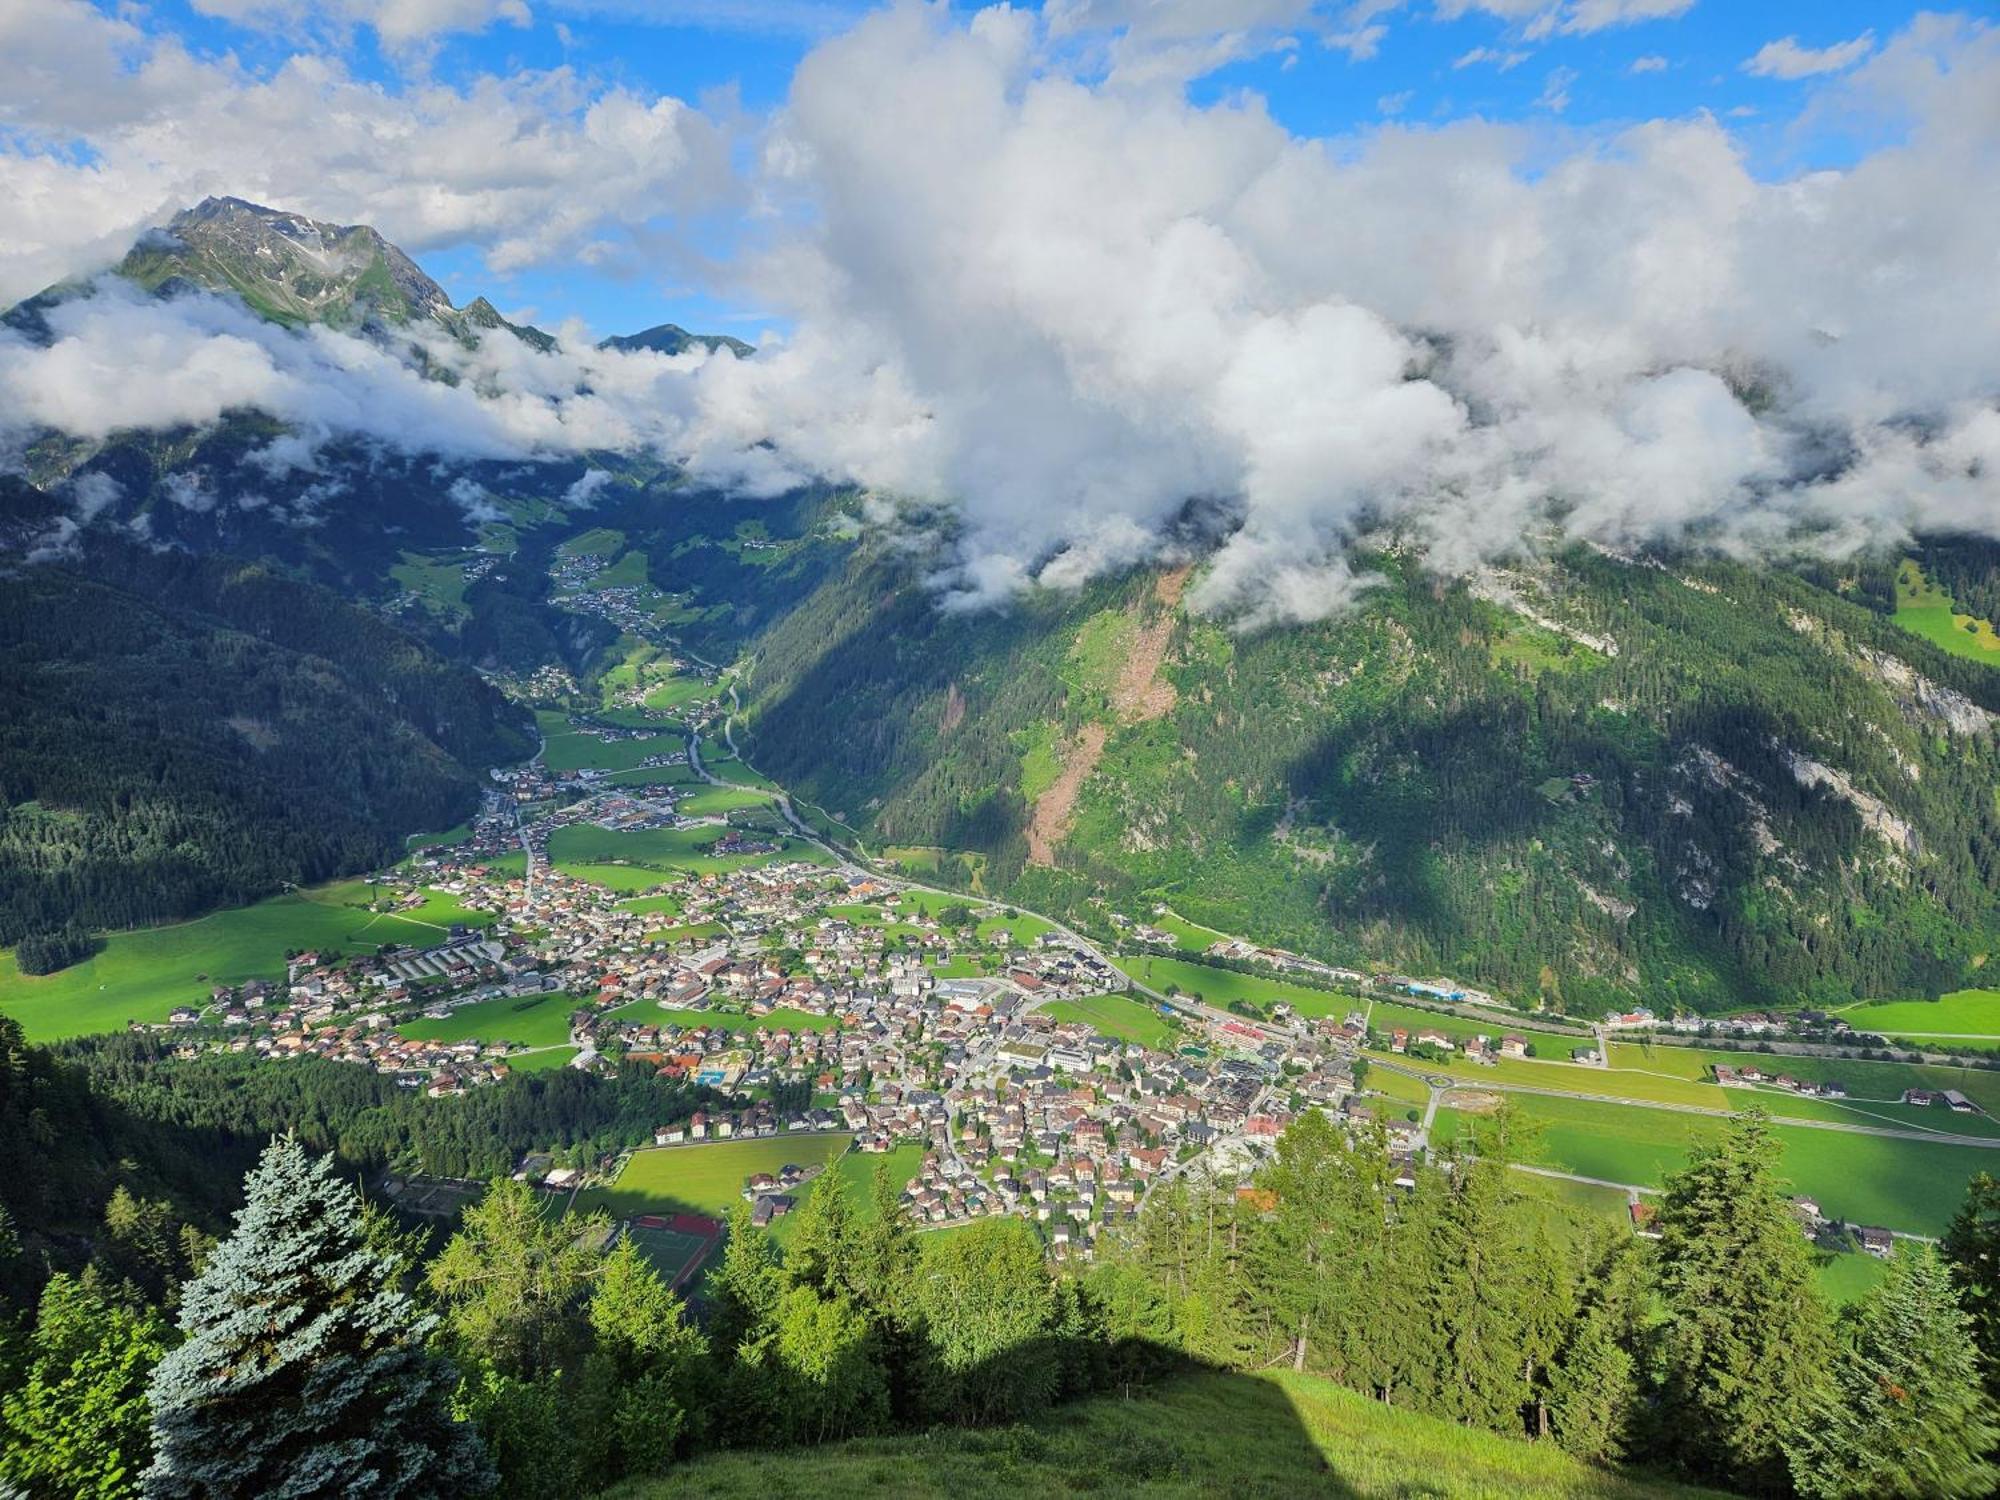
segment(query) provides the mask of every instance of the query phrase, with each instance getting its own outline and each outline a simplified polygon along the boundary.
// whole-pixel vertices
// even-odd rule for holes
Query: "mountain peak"
[[[430,318],[450,325],[454,309],[448,294],[406,255],[369,226],[333,224],[228,196],[212,196],[174,216],[166,226],[141,238],[118,268],[121,273],[150,290],[172,291],[184,285],[235,293],[261,315],[289,324],[314,322],[344,327],[383,323],[399,325]]]
[[[756,352],[752,345],[726,335],[694,334],[676,324],[666,322],[634,334],[612,336],[601,341],[598,348],[623,351],[646,350],[672,356],[698,345],[712,352],[725,348],[740,358],[748,357]]]

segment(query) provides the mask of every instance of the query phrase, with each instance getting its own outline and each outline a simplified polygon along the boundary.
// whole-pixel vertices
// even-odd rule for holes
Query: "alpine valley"
[[[336,439],[296,469],[272,461],[287,429],[268,413],[238,407],[203,426],[38,436],[5,489],[5,823],[0,825],[0,940],[12,944],[177,918],[372,866],[407,834],[469,815],[482,768],[528,753],[525,721],[498,689],[560,680],[559,703],[589,701],[648,651],[733,664],[738,744],[829,835],[892,866],[1108,932],[1107,913],[1168,905],[1193,922],[1345,966],[1448,974],[1512,1003],[1589,1016],[1643,1002],[1663,1013],[1933,996],[1975,983],[2000,923],[2000,752],[1996,752],[2000,547],[1966,537],[1928,537],[1907,554],[1752,568],[1693,551],[1627,555],[1576,545],[1454,578],[1386,535],[1362,559],[1372,583],[1354,609],[1322,623],[1240,633],[1183,605],[1203,535],[1191,516],[1185,562],[1067,590],[1032,589],[1006,610],[942,612],[926,583],[952,539],[950,514],[906,509],[891,529],[863,521],[864,496],[820,486],[755,501],[701,487],[640,449],[545,461],[473,460]],[[155,299],[236,298],[251,314],[428,367],[412,329],[548,350],[551,335],[505,322],[483,298],[463,308],[381,236],[231,200],[206,200],[133,248],[115,275]],[[50,316],[105,289],[57,286],[5,315],[18,337],[49,342]],[[667,326],[608,341],[619,350],[751,349]]]

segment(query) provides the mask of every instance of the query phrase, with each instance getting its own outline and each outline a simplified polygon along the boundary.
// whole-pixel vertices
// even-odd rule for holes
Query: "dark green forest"
[[[330,592],[270,568],[106,544],[92,549],[86,574],[60,562],[20,571],[0,594],[0,945],[79,928],[117,928],[183,917],[384,862],[413,828],[446,826],[472,812],[483,767],[525,755],[528,741],[505,700],[471,674]]]

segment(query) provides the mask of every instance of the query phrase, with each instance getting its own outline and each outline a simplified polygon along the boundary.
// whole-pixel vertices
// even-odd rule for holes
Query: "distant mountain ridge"
[[[597,348],[624,351],[645,350],[672,356],[681,354],[691,347],[701,346],[712,353],[725,348],[740,358],[749,357],[756,352],[754,346],[730,336],[692,333],[676,324],[666,323],[629,335],[617,335],[601,340]]]

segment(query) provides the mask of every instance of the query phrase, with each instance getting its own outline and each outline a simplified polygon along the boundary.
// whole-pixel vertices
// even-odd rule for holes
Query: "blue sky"
[[[1467,117],[1593,131],[1707,111],[1728,122],[1760,176],[1776,178],[1814,167],[1845,165],[1872,142],[1828,130],[1800,131],[1795,119],[1813,84],[1841,70],[1830,53],[1816,74],[1760,77],[1746,65],[1767,45],[1791,37],[1806,54],[1851,44],[1855,62],[1906,23],[1917,8],[1853,0],[1742,4],[1732,0],[1695,0],[1676,16],[1586,27],[1536,24],[1533,0],[1459,0],[1464,13],[1447,16],[1452,0],[1413,0],[1365,17],[1380,33],[1361,55],[1327,41],[1357,20],[1352,6],[1293,6],[1292,24],[1257,30],[1238,59],[1186,82],[1196,105],[1256,93],[1286,129],[1300,136],[1342,137],[1391,123],[1418,129]],[[197,56],[236,58],[249,72],[268,74],[303,51],[334,55],[352,75],[394,96],[433,83],[465,88],[480,79],[568,68],[589,84],[676,97],[714,112],[764,116],[783,106],[795,68],[811,50],[867,12],[842,0],[795,0],[770,6],[731,0],[560,0],[532,5],[526,25],[500,19],[475,30],[440,29],[415,44],[385,45],[366,23],[332,28],[254,12],[265,0],[168,0],[150,10],[149,29],[177,37]],[[460,301],[480,292],[548,323],[577,315],[599,329],[629,329],[668,319],[752,336],[771,312],[678,275],[595,269],[570,261],[492,270],[478,240],[425,247],[420,258]],[[725,220],[673,224],[671,231],[719,258],[731,255],[736,226]],[[1090,49],[1117,37],[1116,24],[1090,30],[1064,57],[1088,78],[1107,71]],[[1183,6],[1198,15],[1243,9],[1235,0]],[[1610,7],[1646,7],[1649,0],[1601,0]]]

